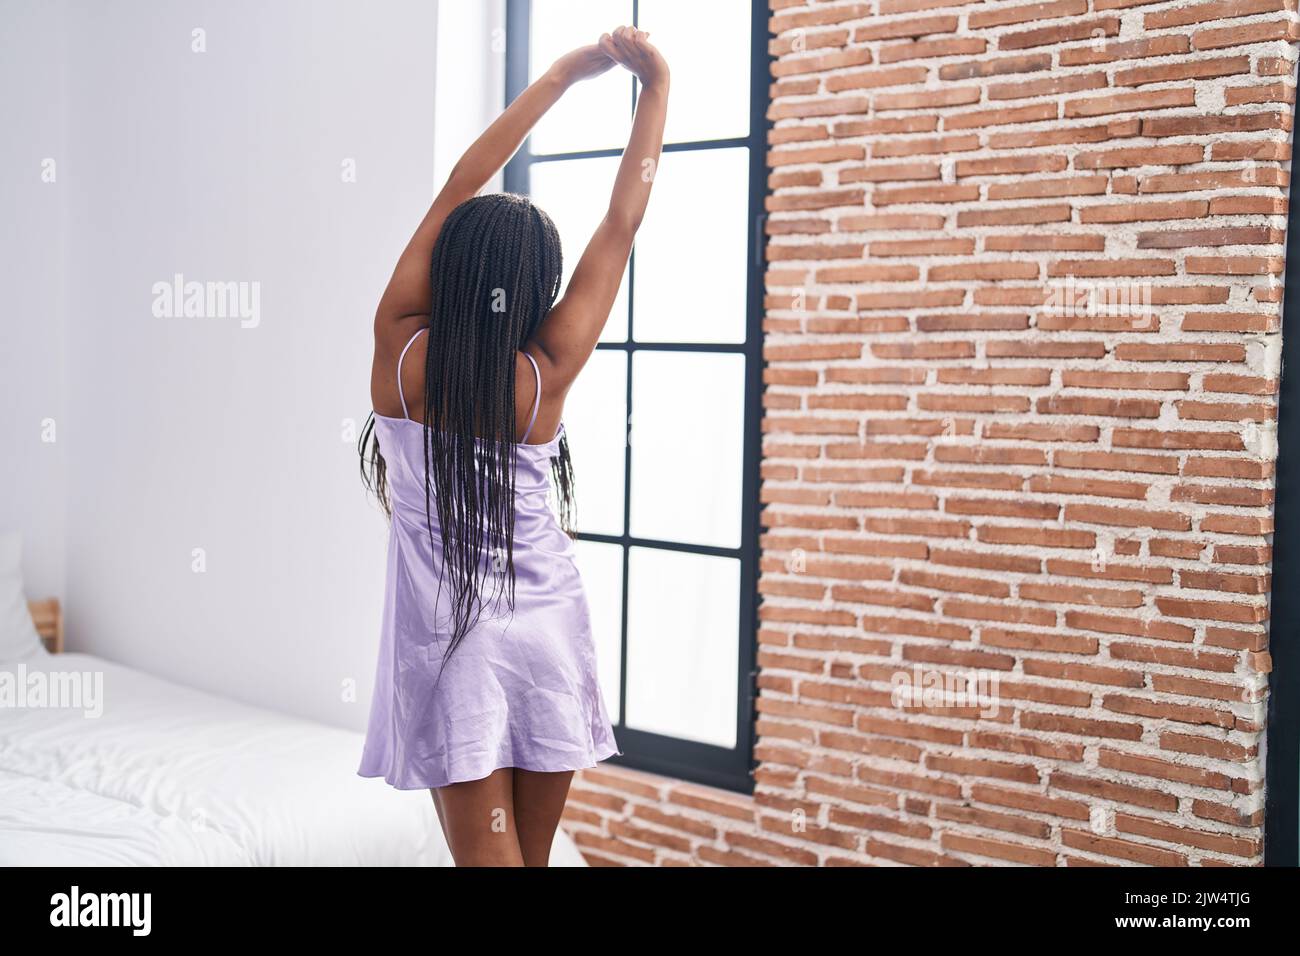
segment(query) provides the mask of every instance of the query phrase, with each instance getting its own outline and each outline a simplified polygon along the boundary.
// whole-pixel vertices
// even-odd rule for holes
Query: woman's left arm
[[[463,154],[401,255],[380,302],[376,316],[376,333],[380,325],[414,315],[427,314],[431,307],[431,281],[429,272],[433,248],[447,215],[459,204],[475,196],[515,153],[536,123],[574,83],[601,74],[613,66],[613,61],[594,44],[573,51],[560,58],[540,77],[521,93]]]

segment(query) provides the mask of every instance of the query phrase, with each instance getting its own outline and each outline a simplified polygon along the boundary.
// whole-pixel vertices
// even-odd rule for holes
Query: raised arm
[[[460,158],[400,257],[378,307],[376,324],[430,312],[431,304],[430,266],[433,248],[447,215],[458,205],[476,195],[513,155],[536,123],[574,83],[603,73],[615,64],[598,45],[594,44],[573,51],[560,58],[540,77],[519,95],[479,137]]]
[[[550,367],[544,379],[554,398],[561,398],[591,355],[612,308],[635,237],[646,210],[661,152],[669,89],[669,70],[660,53],[649,43],[644,32],[625,27],[602,37],[599,46],[605,54],[634,73],[642,81],[632,129],[616,176],[609,207],[580,258],[564,295],[543,321],[532,341]]]

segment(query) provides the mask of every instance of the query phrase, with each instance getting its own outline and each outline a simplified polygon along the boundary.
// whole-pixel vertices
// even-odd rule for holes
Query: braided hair
[[[436,513],[444,560],[440,588],[448,587],[451,611],[450,636],[444,663],[486,609],[504,599],[513,612],[515,577],[513,555],[517,409],[515,399],[516,354],[528,342],[557,299],[562,277],[561,243],[552,219],[523,196],[504,193],[477,196],[460,204],[447,216],[431,255],[432,300],[425,366],[424,425],[426,524],[433,545],[433,518]],[[574,531],[573,470],[567,440],[562,434],[550,464],[560,524],[572,537]],[[391,517],[385,465],[370,416],[359,442],[363,482]]]

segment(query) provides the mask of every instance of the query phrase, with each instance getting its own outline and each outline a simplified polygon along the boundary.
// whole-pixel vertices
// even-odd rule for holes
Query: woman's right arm
[[[648,41],[644,32],[622,27],[599,41],[602,51],[635,74],[641,82],[632,129],[618,169],[608,210],[593,234],[572,275],[564,296],[557,302],[534,335],[533,342],[550,369],[543,379],[547,384],[548,399],[562,397],[592,354],[616,297],[638,228],[645,214],[662,147],[669,89],[669,71],[661,55]]]

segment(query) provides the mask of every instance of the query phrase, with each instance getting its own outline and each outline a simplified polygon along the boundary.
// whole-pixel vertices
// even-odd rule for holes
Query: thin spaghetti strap
[[[402,368],[405,357],[408,351],[415,340],[422,332],[428,331],[427,327],[418,330],[413,334],[401,352],[397,366],[397,384],[403,412],[403,417],[409,419],[409,415],[402,385]]]
[[[542,387],[540,371],[536,362],[530,354],[525,351],[523,353],[530,363],[535,374],[536,384],[536,392],[529,423],[520,443],[522,444],[526,443],[536,421],[540,406],[541,393]]]

